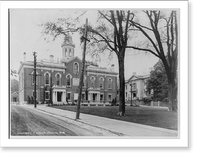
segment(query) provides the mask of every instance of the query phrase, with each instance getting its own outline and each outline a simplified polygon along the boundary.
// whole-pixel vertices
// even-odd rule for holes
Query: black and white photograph
[[[179,9],[136,9],[119,9],[113,10],[107,9],[103,10],[93,9],[9,9],[10,23],[10,59],[11,83],[10,124],[11,122],[10,132],[11,138],[17,137],[58,136],[83,136],[136,137],[152,138],[158,137],[169,138],[178,137],[179,126],[178,117],[179,104],[178,93],[179,30]]]

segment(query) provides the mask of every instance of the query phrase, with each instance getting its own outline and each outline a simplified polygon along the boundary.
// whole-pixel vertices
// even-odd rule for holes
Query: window
[[[45,100],[49,100],[50,98],[50,92],[49,91],[45,91]]]
[[[126,91],[125,96],[127,99],[127,93]]]
[[[46,73],[45,76],[45,85],[49,85],[50,83],[50,77],[49,73]]]
[[[126,91],[127,89],[127,85],[125,85]]]
[[[82,93],[82,100],[85,100],[85,95],[86,94]]]
[[[64,49],[64,55],[67,56],[67,49]]]
[[[71,93],[69,91],[67,94],[67,100],[71,100]]]
[[[110,93],[108,96],[108,101],[112,101],[111,100],[112,97]]]
[[[79,67],[78,63],[74,63],[74,74],[78,74],[79,72]]]
[[[103,82],[104,80],[101,76],[100,81],[100,87],[102,90],[103,86]]]
[[[108,89],[112,89],[112,79],[110,79],[112,78],[108,79]]]
[[[93,87],[94,89],[95,85],[95,79],[92,75],[91,80],[91,87]]]
[[[138,88],[137,87],[136,83],[133,83],[133,88],[134,90]]]
[[[67,75],[66,79],[67,77],[67,87],[71,87],[71,75]]]
[[[57,86],[61,85],[61,78],[60,74],[56,74],[56,85],[59,85]]]
[[[100,102],[104,101],[103,100],[103,94],[100,94]]]

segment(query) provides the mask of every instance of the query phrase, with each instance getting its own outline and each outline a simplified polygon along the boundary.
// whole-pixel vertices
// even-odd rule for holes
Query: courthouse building
[[[61,45],[62,49],[62,57],[60,61],[54,59],[53,55],[50,55],[49,60],[38,60],[37,62],[36,75],[37,73],[36,82],[36,98],[39,103],[49,103],[51,99],[54,104],[61,104],[72,103],[77,102],[78,97],[78,93],[79,83],[81,72],[82,66],[82,62],[79,58],[74,56],[75,45],[74,45],[71,37],[65,37],[63,44]],[[86,63],[86,69],[84,73],[84,78],[82,96],[82,102],[89,103],[106,103],[110,102],[117,97],[117,77],[118,73],[114,72],[113,68],[107,69],[92,65],[89,65],[89,63]],[[24,61],[20,63],[20,67],[18,71],[19,77],[19,103],[28,103],[28,101],[34,97],[34,82],[33,61],[26,61],[26,53],[24,53]]]

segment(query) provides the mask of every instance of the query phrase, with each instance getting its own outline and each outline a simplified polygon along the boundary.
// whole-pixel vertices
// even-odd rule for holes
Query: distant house
[[[11,95],[11,103],[18,103],[19,101],[19,96],[18,92],[12,92]]]
[[[130,100],[136,97],[136,98],[141,99],[146,97],[150,94],[149,93],[147,90],[147,81],[150,75],[149,74],[147,75],[139,76],[135,74],[137,73],[133,73],[133,74],[127,81],[126,79],[125,86],[125,97],[126,101]]]
[[[72,37],[66,37],[62,45],[62,59],[59,61],[54,59],[53,55],[50,55],[50,60],[43,60],[37,61],[37,72],[36,70],[37,78],[34,82],[33,61],[28,61],[24,60],[21,64],[18,72],[19,76],[19,99],[20,103],[28,103],[34,96],[34,84],[36,81],[36,98],[39,103],[49,103],[50,99],[54,104],[61,104],[72,103],[77,102],[78,96],[79,84],[82,67],[82,61],[78,57],[74,57],[74,52],[75,46],[72,41]],[[102,68],[97,66],[92,65],[87,62],[84,77],[82,95],[82,102],[109,102],[116,98],[117,94],[117,77],[118,73],[115,72],[111,69]],[[23,55],[26,56],[26,54]]]

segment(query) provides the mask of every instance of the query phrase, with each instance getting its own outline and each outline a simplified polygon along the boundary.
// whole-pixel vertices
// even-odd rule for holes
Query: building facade
[[[134,99],[136,97],[137,99],[141,99],[146,97],[150,94],[149,93],[147,89],[147,81],[149,77],[149,75],[138,76],[134,73],[125,83],[125,97],[126,101],[128,101],[132,99],[130,98]]]
[[[36,74],[36,100],[40,103],[48,103],[51,101],[55,104],[60,104],[73,103],[77,102],[78,97],[79,83],[81,72],[82,66],[83,66],[82,62],[79,58],[74,56],[75,45],[74,45],[71,37],[66,37],[62,45],[62,59],[59,61],[55,61],[53,56],[51,55],[49,60],[43,60],[37,61]],[[96,66],[90,65],[87,62],[86,67],[84,74],[84,77],[82,93],[82,102],[88,102],[86,103],[96,102],[109,102],[116,98],[117,94],[117,77],[118,73],[114,72],[111,68],[110,70]],[[24,60],[21,64],[18,72],[19,76],[19,103],[30,103],[34,96],[34,84],[33,61],[26,61],[25,54],[24,52]]]

